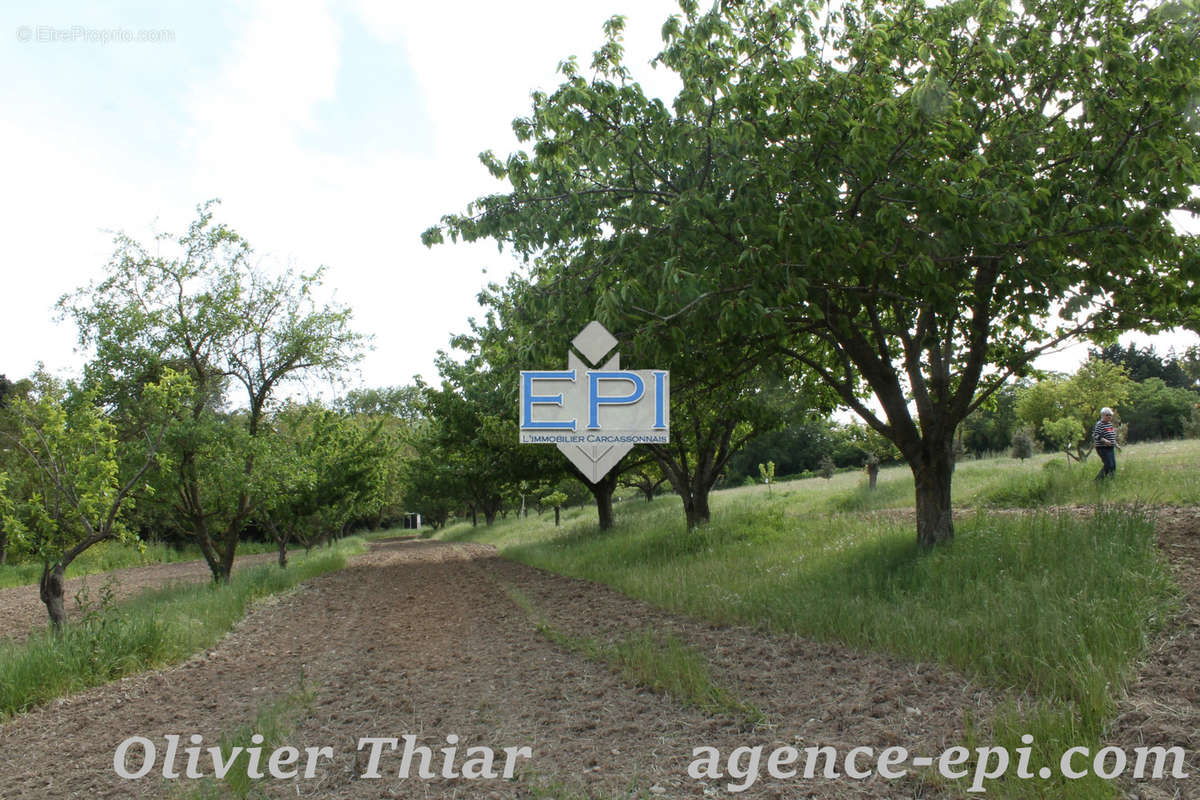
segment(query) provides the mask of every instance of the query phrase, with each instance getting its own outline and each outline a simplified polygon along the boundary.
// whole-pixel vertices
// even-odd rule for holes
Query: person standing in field
[[[1102,461],[1102,467],[1095,480],[1099,480],[1114,475],[1116,470],[1115,451],[1117,446],[1116,439],[1116,434],[1113,424],[1113,412],[1111,408],[1103,407],[1100,413],[1100,419],[1093,428],[1093,438],[1095,449]]]

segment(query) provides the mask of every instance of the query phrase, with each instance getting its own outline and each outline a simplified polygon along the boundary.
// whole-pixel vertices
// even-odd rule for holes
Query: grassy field
[[[996,689],[1012,701],[971,735],[1015,748],[1022,733],[1033,734],[1046,764],[1074,745],[1096,746],[1141,652],[1177,604],[1177,590],[1156,547],[1147,504],[1200,505],[1200,441],[1131,446],[1119,454],[1117,478],[1098,486],[1093,480],[1099,461],[1068,465],[1063,456],[1042,455],[1023,463],[1008,458],[961,462],[955,473],[956,539],[928,554],[916,547],[911,474],[905,466],[882,470],[874,492],[860,473],[727,490],[712,495],[713,523],[695,532],[686,532],[680,502],[673,497],[618,502],[614,530],[598,532],[593,508],[569,510],[556,529],[552,516],[502,521],[489,528],[457,525],[439,534],[443,539],[483,541],[497,545],[505,557],[558,573],[600,582],[661,607],[718,623],[752,625],[778,634],[810,636],[951,666]],[[988,788],[995,797],[1117,798],[1115,787],[1095,779],[1047,785],[1013,780]],[[1088,518],[1053,512],[1015,513],[1005,510],[1092,505],[1097,512]]]
[[[1101,465],[1094,455],[1082,464],[1067,461],[1063,454],[1040,454],[1023,462],[1009,458],[965,459],[956,466],[953,488],[953,503],[959,508],[1042,508],[1052,505],[1106,502],[1164,505],[1200,505],[1200,439],[1131,445],[1119,451],[1117,479],[1099,486],[1093,480]],[[892,465],[881,469],[876,491],[869,491],[862,472],[839,473],[832,478],[781,482],[771,489],[771,494],[785,493],[794,496],[793,512],[858,511],[913,507],[912,475],[906,465]],[[734,498],[768,491],[766,487],[756,486],[721,492],[717,497]]]

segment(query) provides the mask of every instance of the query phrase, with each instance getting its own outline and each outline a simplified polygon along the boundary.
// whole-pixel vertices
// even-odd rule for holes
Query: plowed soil
[[[996,698],[952,671],[832,645],[735,628],[718,628],[662,612],[600,586],[557,576],[499,559],[489,546],[396,539],[377,543],[344,570],[312,580],[289,594],[258,605],[218,647],[174,668],[142,674],[66,698],[0,725],[0,799],[201,797],[199,780],[162,778],[166,735],[203,737],[201,748],[254,721],[257,713],[304,687],[312,694],[287,708],[280,743],[300,749],[330,747],[332,758],[317,758],[313,776],[258,781],[258,797],[375,798],[936,798],[952,796],[914,772],[900,781],[767,777],[766,754],[780,745],[884,748],[899,744],[915,755],[935,755],[963,738],[963,719],[988,720]],[[1159,639],[1114,724],[1111,741],[1121,747],[1160,743],[1197,749],[1197,677],[1200,673],[1200,586],[1196,574],[1200,532],[1193,510],[1164,516],[1160,536],[1186,594],[1181,614]],[[669,633],[705,656],[715,682],[762,711],[767,721],[754,726],[738,715],[702,711],[638,685],[595,657],[553,641],[538,622],[567,636],[609,644],[637,632]],[[764,745],[762,777],[739,796],[725,791],[733,779],[694,779],[687,775],[694,747],[712,746],[726,758],[735,747]],[[462,769],[467,748],[491,748],[501,770],[506,748],[529,747],[532,757],[515,759],[512,778],[442,778],[443,753],[453,742],[452,774]],[[158,749],[154,770],[139,780],[123,780],[114,771],[114,752],[132,735],[150,739]],[[400,777],[405,734],[431,750],[436,778]],[[1158,798],[1199,796],[1194,779],[1129,785],[1130,797]],[[356,746],[365,737],[399,738],[398,751],[383,750],[376,778],[366,778],[368,749]],[[19,636],[21,624],[5,612],[0,632]],[[133,748],[130,769],[141,764],[141,749]],[[210,776],[212,763],[202,759],[199,772]]]
[[[302,681],[315,687],[315,698],[296,718],[285,742],[298,748],[331,746],[334,758],[322,760],[313,779],[263,780],[267,796],[328,798],[701,797],[726,794],[717,783],[687,777],[693,747],[711,745],[726,754],[739,745],[826,744],[842,748],[902,744],[914,752],[934,754],[960,738],[964,710],[986,716],[992,700],[964,679],[940,669],[797,639],[771,638],[747,630],[719,629],[668,615],[596,585],[562,578],[498,559],[490,547],[417,541],[381,542],[345,570],[315,579],[285,598],[258,606],[218,647],[178,667],[134,677],[79,694],[7,722],[0,729],[0,794],[4,799],[168,797],[196,782],[161,779],[164,735],[202,735],[205,747],[254,718],[271,700],[295,691]],[[742,718],[702,712],[630,683],[605,664],[551,643],[510,596],[514,588],[532,601],[551,624],[573,634],[612,640],[631,630],[671,631],[709,658],[715,680],[765,712],[769,724],[752,729]],[[503,757],[504,747],[530,747],[533,758],[519,760],[512,779],[399,779],[400,753],[383,753],[379,779],[363,779],[368,754],[355,746],[364,737],[401,737],[407,733],[435,750],[456,734],[461,748],[486,745]],[[916,778],[892,782],[837,780],[758,781],[743,797],[937,797]],[[121,741],[137,734],[160,744],[158,769],[142,780],[123,780],[114,773],[113,756]]]

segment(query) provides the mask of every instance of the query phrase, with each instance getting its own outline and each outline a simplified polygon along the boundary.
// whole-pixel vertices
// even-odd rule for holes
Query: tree
[[[366,517],[355,520],[353,524],[363,524],[374,530],[396,521],[406,510],[406,462],[413,460],[418,455],[414,445],[418,430],[426,423],[420,386],[414,385],[408,386],[354,390],[334,403],[334,408],[366,427],[379,426],[380,441],[390,453],[390,457],[378,459],[369,496],[374,508],[369,510],[365,507],[360,510]]]
[[[255,518],[270,534],[277,546],[279,567],[286,567],[288,542],[298,541],[308,549],[340,533],[344,524],[374,503],[378,473],[391,454],[389,446],[381,438],[382,421],[367,428],[357,424],[353,418],[314,404],[287,404],[271,418],[272,435],[266,438],[268,446],[263,453],[262,471],[274,490],[265,494],[256,511]]]
[[[671,442],[644,447],[681,499],[688,530],[710,521],[709,495],[731,459],[749,439],[780,426],[796,406],[825,408],[830,402],[807,382],[789,379],[771,368],[779,365],[761,362],[727,346],[715,348],[705,320],[682,321],[673,332],[691,343],[686,352],[675,350],[670,339],[642,335],[617,326],[612,315],[588,300],[599,295],[591,288],[583,291],[563,283],[562,264],[554,259],[542,259],[534,266],[530,280],[513,276],[503,290],[494,287],[480,298],[495,311],[495,321],[489,316],[487,339],[508,342],[506,360],[515,375],[516,363],[554,363],[562,358],[560,347],[594,318],[611,321],[610,331],[620,342],[621,364],[653,365],[671,372]],[[599,482],[592,483],[571,469],[595,498],[602,531],[612,525],[612,496],[622,471],[635,465],[637,456],[627,456]],[[711,369],[718,361],[730,365],[731,369]]]
[[[692,530],[709,522],[711,518],[710,493],[724,473],[731,458],[752,438],[781,424],[783,416],[777,400],[755,385],[754,377],[748,376],[745,380],[726,384],[709,395],[697,386],[688,391],[676,391],[673,384],[671,441],[667,444],[646,445],[647,449],[682,502],[687,529]]]
[[[1195,345],[1188,348],[1182,357],[1178,358],[1177,362],[1189,380],[1188,388],[1200,390],[1200,345]]]
[[[555,526],[560,526],[560,511],[563,504],[567,502],[568,498],[567,494],[559,490],[556,490],[542,497],[541,501],[542,505],[553,508],[555,515]]]
[[[5,376],[0,374],[0,484],[12,485],[25,477],[14,469],[15,454],[11,443],[17,431],[17,424],[11,413],[6,413],[7,408],[13,399],[27,395],[33,385],[27,380],[14,383]],[[5,522],[5,511],[0,507],[0,567],[7,563],[10,546],[10,537]],[[4,485],[0,485],[0,502],[3,502]]]
[[[1122,412],[1122,421],[1128,425],[1129,441],[1153,441],[1183,437],[1200,397],[1198,393],[1187,389],[1170,387],[1160,378],[1152,377],[1129,385],[1128,406]]]
[[[427,522],[435,531],[446,524],[464,493],[459,487],[463,478],[454,471],[448,458],[430,431],[430,426],[426,424],[416,430],[411,441],[415,456],[401,462],[401,478],[406,504],[406,510],[420,514],[423,521]]]
[[[1138,348],[1132,343],[1123,349],[1116,343],[1100,349],[1089,350],[1089,359],[1098,359],[1121,365],[1125,367],[1131,380],[1138,383],[1154,378],[1162,380],[1168,387],[1185,389],[1192,388],[1192,382],[1187,373],[1182,359],[1176,358],[1172,351],[1165,358],[1158,355],[1153,346]]]
[[[839,448],[837,431],[831,420],[812,414],[779,428],[754,437],[731,459],[727,471],[727,483],[737,486],[756,474],[757,464],[770,460],[775,462],[777,474],[783,476],[815,471],[822,456]]]
[[[851,427],[851,440],[863,455],[863,464],[868,476],[868,488],[873,491],[876,487],[879,470],[881,463],[896,461],[899,456],[894,445],[873,429],[857,425]]]
[[[1029,3],[954,1],[932,7],[912,0],[814,5],[791,0],[721,3],[704,13],[695,0],[683,0],[682,15],[668,20],[658,64],[676,74],[682,87],[670,106],[646,97],[621,60],[620,18],[610,20],[589,81],[573,61],[563,63],[563,84],[551,94],[534,93],[532,113],[513,124],[529,151],[483,161],[511,190],[482,198],[425,233],[425,240],[495,238],[528,257],[554,255],[575,285],[601,285],[610,317],[628,317],[682,350],[690,345],[682,320],[698,317],[726,341],[756,341],[764,358],[781,352],[826,383],[875,430],[896,444],[915,477],[917,541],[926,546],[952,538],[951,487],[954,433],[963,419],[1041,353],[1076,336],[1105,336],[1167,318],[1166,308],[1196,308],[1197,239],[1177,232],[1167,216],[1177,209],[1200,212],[1191,190],[1200,180],[1200,132],[1194,102],[1200,79],[1196,52],[1200,21],[1195,0],[1147,8],[1122,0]],[[874,394],[882,414],[865,404],[863,394]]]
[[[114,424],[88,394],[70,396],[62,385],[45,374],[37,376],[32,397],[16,399],[9,405],[19,430],[3,432],[19,456],[19,467],[31,477],[26,492],[13,496],[7,477],[0,477],[0,492],[6,494],[0,505],[5,524],[43,564],[38,593],[56,630],[65,622],[64,585],[66,568],[81,554],[94,545],[105,540],[134,541],[137,535],[124,524],[123,516],[132,504],[132,494],[149,471],[164,463],[160,451],[173,409],[190,390],[185,377],[169,371],[160,382],[144,387],[141,440],[123,448]]]
[[[827,455],[822,457],[819,463],[818,470],[820,476],[825,479],[828,480],[832,478],[835,472],[835,466],[833,460]]]
[[[651,502],[659,489],[667,480],[660,467],[651,459],[642,459],[633,467],[623,472],[620,478],[620,485],[636,489],[641,492],[647,502]]]
[[[1124,366],[1098,359],[1090,359],[1080,366],[1076,373],[1069,378],[1054,376],[1018,391],[1015,408],[1018,419],[1033,428],[1050,447],[1063,450],[1069,460],[1084,461],[1092,450],[1092,426],[1103,406],[1117,408],[1127,401],[1133,385]]]
[[[159,234],[153,253],[123,233],[117,236],[106,279],[60,301],[60,307],[76,319],[82,346],[95,348],[97,357],[87,370],[86,381],[118,405],[169,366],[189,376],[194,394],[167,440],[176,466],[171,492],[176,521],[198,544],[216,581],[228,582],[240,536],[268,483],[256,481],[255,462],[263,420],[281,385],[309,375],[331,377],[358,359],[363,337],[350,329],[350,310],[315,301],[322,271],[297,275],[289,270],[272,277],[251,264],[252,250],[240,234],[214,221],[211,202],[200,207],[184,235]],[[244,390],[244,407],[229,415],[220,411],[233,398],[227,391],[237,384]]]
[[[980,454],[1002,451],[1011,446],[1015,431],[1016,417],[1015,410],[1016,394],[1019,384],[1009,383],[993,393],[987,401],[968,415],[961,424],[960,429],[965,449],[970,452]]]
[[[761,480],[768,488],[768,493],[771,493],[775,479],[775,464],[772,460],[767,462],[759,464],[759,471]]]

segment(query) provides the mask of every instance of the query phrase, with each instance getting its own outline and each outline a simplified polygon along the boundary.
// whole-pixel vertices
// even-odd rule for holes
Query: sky
[[[40,361],[56,374],[72,374],[82,365],[73,324],[54,315],[58,298],[101,278],[117,230],[146,242],[157,232],[182,232],[205,200],[220,199],[217,217],[245,236],[266,269],[326,267],[326,296],[354,309],[354,327],[374,340],[350,385],[388,386],[435,378],[434,356],[480,312],[475,296],[491,281],[501,281],[518,263],[491,244],[422,246],[419,233],[482,195],[503,189],[477,160],[484,149],[504,155],[517,148],[510,121],[529,112],[531,91],[557,86],[556,65],[572,55],[585,64],[603,40],[602,23],[613,14],[625,14],[627,62],[647,93],[670,99],[676,86],[671,76],[648,66],[660,43],[661,24],[678,8],[673,0],[442,0],[432,3],[361,0],[337,3],[316,0],[192,3],[188,2],[38,3],[17,1],[0,8],[0,171],[6,188],[0,196],[0,374],[27,376]],[[1087,354],[1084,345],[1043,361],[1045,368],[1069,370]],[[1153,339],[1160,351],[1197,342],[1191,335]]]
[[[417,373],[435,379],[435,353],[481,313],[475,298],[490,280],[500,281],[517,263],[493,244],[422,246],[419,233],[478,197],[503,188],[477,160],[484,149],[505,155],[518,147],[510,122],[530,111],[530,92],[557,86],[557,65],[572,54],[585,64],[603,40],[602,22],[615,13],[627,15],[626,51],[648,91],[672,96],[671,76],[649,69],[665,19],[678,8],[669,0],[547,0],[325,3],[313,0],[197,3],[4,3],[0,18],[0,169],[6,189],[0,193],[0,298],[0,374],[27,376],[40,360],[53,372],[70,374],[82,364],[71,320],[56,320],[53,305],[62,296],[101,278],[117,230],[146,242],[158,231],[181,233],[207,199],[220,198],[217,216],[247,238],[265,268],[327,266],[325,288],[335,300],[353,308],[355,329],[373,336],[373,347],[350,382],[373,386],[408,384]]]

